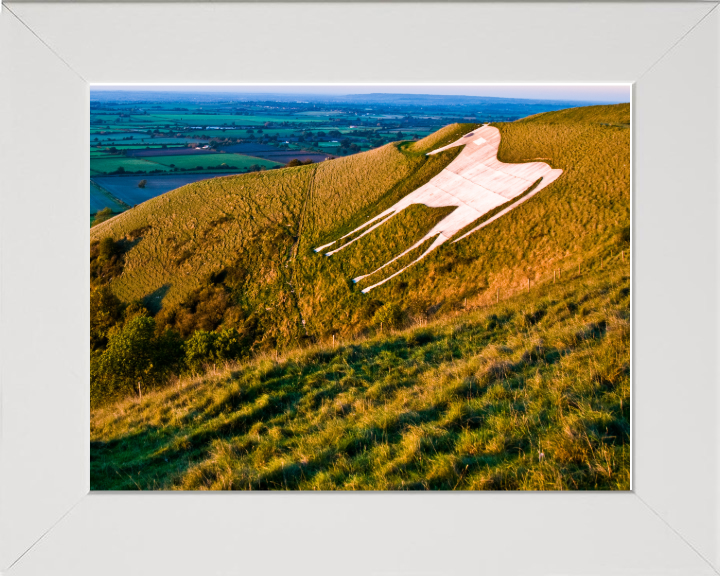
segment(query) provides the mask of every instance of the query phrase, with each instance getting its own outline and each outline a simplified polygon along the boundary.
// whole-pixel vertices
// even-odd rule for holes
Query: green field
[[[122,167],[125,172],[135,172],[139,171],[150,172],[157,170],[168,172],[174,168],[188,170],[213,168],[219,170],[228,170],[232,168],[239,170],[243,170],[255,165],[267,168],[274,168],[284,165],[281,163],[239,154],[209,154],[157,156],[142,158],[128,158],[100,153],[96,155],[91,154],[91,174],[95,175],[112,173]],[[228,165],[223,168],[218,167],[223,163]]]
[[[107,150],[113,147],[117,150],[134,150],[157,149],[162,149],[162,144],[159,142],[155,142],[151,140],[151,141],[140,143],[141,142],[131,143],[128,141],[109,142],[101,145],[103,149]],[[185,148],[187,147],[183,141],[176,141],[174,146],[172,143],[167,144],[166,148],[170,149],[175,148]],[[96,150],[100,150],[97,147]]]
[[[91,140],[91,145],[114,146],[118,147],[123,146],[152,146],[171,145],[178,146],[190,143],[198,144],[207,142],[207,138],[202,140],[198,139],[177,137],[166,138],[158,137],[153,138],[151,137],[136,137],[130,140],[106,138],[99,141]]]
[[[234,122],[240,125],[256,125],[261,126],[268,122],[275,123],[287,122],[294,123],[316,123],[324,121],[325,119],[293,115],[244,115],[222,114],[190,114],[174,113],[172,114],[159,114],[144,116],[133,116],[133,122],[137,118],[142,118],[157,124],[161,124],[169,122],[173,122],[190,126],[217,126],[230,125]]]
[[[130,117],[117,118],[115,114],[101,114],[91,113],[91,123],[97,128],[101,128],[96,122],[101,121],[105,123],[101,129],[108,130],[119,130],[126,131],[133,128],[138,128],[147,129],[148,126],[152,126],[158,124],[158,119],[143,115],[134,115]]]
[[[148,172],[154,170],[168,171],[169,167],[151,162],[147,160],[136,158],[126,158],[122,157],[112,158],[91,158],[90,167],[92,173],[110,173],[122,168],[127,172],[144,171]]]
[[[258,165],[267,168],[272,168],[284,165],[283,164],[250,156],[235,154],[217,154],[182,155],[178,156],[160,156],[152,158],[153,162],[169,167],[173,164],[175,168],[193,169],[200,166],[204,169],[211,167],[215,168],[224,163],[228,166],[233,166],[240,170],[248,168],[253,165]]]
[[[118,150],[122,150],[126,149],[133,150],[144,150],[148,149],[159,150],[163,148],[159,145],[154,146],[142,145],[123,145],[119,144],[117,145],[105,145],[99,148],[95,147],[92,147],[90,152],[91,158],[103,155],[116,158],[120,158],[117,154],[109,151],[109,149],[113,146]],[[185,146],[167,146],[167,149],[178,148],[185,148]]]
[[[239,129],[228,128],[220,130],[194,130],[183,133],[189,135],[199,137],[201,136],[206,139],[213,138],[248,138],[249,134],[245,128]],[[286,128],[281,128],[275,129],[261,127],[263,128],[252,128],[255,138],[260,138],[264,135],[276,135],[288,136],[294,134],[298,130]],[[262,129],[262,134],[256,131]]]

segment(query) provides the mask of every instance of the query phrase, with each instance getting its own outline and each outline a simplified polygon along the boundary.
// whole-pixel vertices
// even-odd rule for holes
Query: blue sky
[[[370,84],[298,85],[285,84],[279,85],[219,85],[198,84],[194,85],[92,85],[91,91],[116,90],[178,92],[234,93],[260,93],[334,95],[375,93],[433,94],[519,98],[577,101],[588,102],[617,103],[630,101],[631,86],[626,84],[562,84],[502,85],[451,85],[447,84],[425,85],[420,84],[406,85]]]

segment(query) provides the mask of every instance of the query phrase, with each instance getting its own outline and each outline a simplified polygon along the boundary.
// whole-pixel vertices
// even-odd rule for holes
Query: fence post
[[[498,287],[496,294],[496,303],[499,303],[499,289]]]

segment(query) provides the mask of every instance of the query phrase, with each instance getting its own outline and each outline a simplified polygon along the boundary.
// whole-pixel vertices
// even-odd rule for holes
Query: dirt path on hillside
[[[307,337],[308,333],[306,320],[303,316],[298,293],[297,294],[298,285],[297,281],[298,273],[298,263],[297,259],[299,251],[299,247],[305,228],[305,223],[309,206],[311,206],[313,201],[313,194],[318,166],[313,166],[313,173],[308,186],[300,213],[296,239],[290,251],[290,255],[285,264],[291,266],[290,281],[291,291],[293,302],[300,320],[300,328]]]

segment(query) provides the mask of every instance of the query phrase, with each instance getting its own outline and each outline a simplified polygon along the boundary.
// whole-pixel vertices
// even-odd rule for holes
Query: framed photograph
[[[630,490],[630,124],[630,85],[304,85],[90,86],[90,214],[91,490]]]
[[[101,4],[16,2],[1,6],[2,144],[0,159],[0,366],[2,446],[0,465],[0,567],[11,574],[175,573],[528,574],[715,574],[720,568],[716,354],[718,138],[719,20],[716,3],[601,4],[367,3]]]

